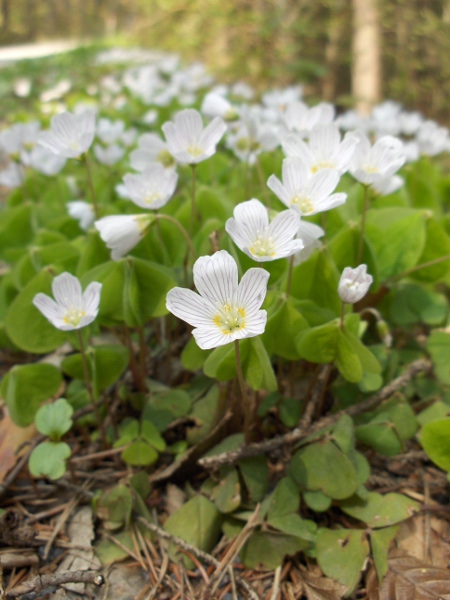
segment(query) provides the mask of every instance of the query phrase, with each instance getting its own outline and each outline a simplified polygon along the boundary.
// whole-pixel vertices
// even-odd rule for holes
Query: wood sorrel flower
[[[363,298],[366,294],[373,280],[373,277],[367,273],[367,266],[363,264],[354,269],[347,267],[344,270],[341,276],[338,287],[338,292],[341,299],[344,303],[354,304]]]
[[[178,175],[175,171],[166,169],[159,163],[155,163],[139,174],[126,174],[123,179],[130,198],[136,205],[142,208],[156,210],[164,206],[170,199],[175,191],[178,179]]]
[[[339,182],[340,176],[337,170],[326,168],[321,169],[313,173],[299,157],[290,157],[283,160],[282,171],[282,182],[274,175],[270,176],[267,182],[268,186],[288,208],[297,208],[303,215],[310,216],[336,207],[344,203],[347,197],[345,193],[332,193]]]
[[[115,215],[102,218],[94,223],[95,227],[100,233],[101,238],[105,242],[107,247],[112,250],[111,259],[117,261],[138,244],[142,238],[147,232],[149,227],[154,221],[153,215],[138,214],[140,215]]]
[[[186,109],[179,112],[175,115],[174,122],[167,122],[161,125],[167,141],[167,147],[169,151],[176,160],[181,163],[194,165],[212,156],[216,151],[216,146],[225,132],[227,127],[224,121],[219,117],[214,118],[204,129],[202,119],[200,113],[194,109]]]
[[[102,284],[95,282],[90,283],[83,294],[80,282],[76,277],[66,272],[54,278],[52,285],[52,290],[55,300],[45,294],[39,293],[33,298],[33,303],[50,322],[57,328],[64,331],[77,330],[88,325],[95,319],[98,314]]]
[[[37,139],[39,144],[53,152],[53,153],[66,158],[78,158],[89,149],[93,141],[95,133],[95,122],[96,116],[93,110],[87,110],[77,116],[66,111],[54,116],[51,121],[51,127],[49,131],[45,131],[40,133]]]
[[[270,224],[268,212],[264,205],[257,199],[252,199],[236,206],[233,213],[234,217],[227,220],[226,225],[226,230],[240,249],[256,261],[261,262],[270,261],[290,256],[303,249],[304,245],[302,239],[294,239],[300,225],[300,215],[298,211],[291,209],[279,213]]]
[[[192,333],[200,348],[208,349],[227,344],[236,340],[256,336],[264,332],[267,318],[266,310],[260,310],[267,291],[268,272],[260,268],[248,269],[238,285],[238,269],[235,261],[227,251],[221,250],[210,256],[201,257],[194,263],[193,272],[194,282],[200,294],[188,289],[176,287],[167,293],[166,305],[169,311],[195,328]]]

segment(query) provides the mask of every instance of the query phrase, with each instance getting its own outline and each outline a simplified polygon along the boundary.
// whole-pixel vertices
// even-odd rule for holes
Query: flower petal
[[[247,318],[248,318],[260,308],[265,298],[267,291],[267,285],[270,275],[265,269],[259,268],[251,268],[243,275],[234,299],[236,305],[244,310]]]
[[[228,252],[222,250],[217,252],[212,256],[208,256],[200,257],[195,263],[193,269],[195,286],[200,294],[214,304],[218,302],[221,306],[226,303],[233,297],[238,287],[238,269],[235,261]]]
[[[83,303],[82,296],[82,290],[80,282],[76,277],[67,272],[66,272],[54,278],[52,285],[52,291],[55,299],[58,305],[65,309],[76,308],[81,308]]]
[[[171,313],[195,327],[209,327],[217,329],[213,321],[215,312],[215,307],[207,300],[193,291],[185,288],[175,287],[168,292],[166,299],[166,307]]]

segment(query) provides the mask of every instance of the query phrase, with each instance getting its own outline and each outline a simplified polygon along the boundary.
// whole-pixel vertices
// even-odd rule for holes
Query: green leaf
[[[328,363],[334,361],[337,355],[338,350],[339,328],[337,321],[336,321],[302,331],[297,335],[296,340],[297,349],[301,357],[311,362],[318,363]]]
[[[394,208],[387,208],[380,210],[368,210],[367,217],[366,235],[369,241],[374,248],[380,280],[384,281],[399,274],[416,265],[423,251],[425,243],[425,222],[423,210],[418,210]]]
[[[274,532],[254,532],[244,546],[240,554],[241,561],[248,567],[254,569],[262,567],[273,570],[280,566],[285,556],[294,554],[309,547],[310,543],[295,536]]]
[[[409,518],[419,509],[419,504],[413,500],[401,494],[391,493],[384,495],[374,492],[369,492],[365,500],[355,497],[345,500],[340,503],[340,508],[347,514],[359,520],[364,522],[370,527],[376,529],[396,524]]]
[[[62,376],[60,371],[53,365],[41,363],[26,365],[12,367],[8,373],[4,378],[1,385],[1,393],[2,397],[5,401],[12,419],[18,426],[25,427],[31,424],[35,417],[37,411],[41,404],[55,395],[60,387],[62,382]]]
[[[198,346],[193,337],[191,337],[182,352],[181,357],[181,362],[183,366],[186,370],[195,371],[203,368],[205,361],[212,351],[210,350],[203,350]]]
[[[179,389],[172,389],[168,389],[158,393],[153,393],[148,400],[143,410],[142,417],[152,422],[159,431],[164,431],[170,423],[176,419],[186,416],[189,412],[192,404],[191,398],[186,391]]]
[[[370,543],[376,571],[377,572],[378,580],[380,584],[383,578],[386,574],[388,570],[388,553],[390,544],[395,537],[398,531],[398,526],[391,526],[393,527],[388,527],[371,532],[370,539]]]
[[[115,383],[120,377],[127,367],[129,362],[129,350],[120,344],[108,344],[90,347],[87,351],[88,363],[88,371],[95,389],[102,390]],[[84,380],[84,372],[81,352],[67,356],[62,362],[62,368],[65,373],[76,379]]]
[[[305,262],[294,268],[292,279],[291,292],[293,297],[302,300],[311,300],[321,307],[329,309],[336,315],[338,315],[341,307],[341,302],[337,292],[339,279],[339,274],[336,268],[329,258],[326,250],[322,249],[317,251]],[[320,277],[316,276],[320,273]]]
[[[360,578],[361,571],[369,553],[369,545],[364,531],[343,529],[331,530],[323,528],[319,530],[316,543],[316,554],[318,563],[325,575],[334,579],[348,587],[348,593],[352,591],[356,586]]]
[[[112,530],[118,529],[130,521],[133,504],[132,494],[129,488],[123,484],[119,484],[110,489],[103,492],[97,502],[96,507],[96,516],[104,521],[104,525],[107,529]]]
[[[433,331],[428,339],[426,347],[430,354],[435,367],[435,372],[442,383],[450,384],[450,334],[443,331]]]
[[[297,360],[301,357],[298,352],[292,332],[299,332],[308,328],[308,324],[306,320],[294,306],[291,300],[287,300],[279,306],[275,310],[269,311],[266,327],[262,339],[269,354],[275,354],[289,360]]]
[[[5,318],[6,331],[13,342],[22,350],[33,353],[42,354],[50,352],[62,345],[66,338],[66,334],[53,326],[31,302],[37,293],[52,295],[51,288],[53,276],[48,269],[44,269],[35,276],[17,296],[12,303]]]
[[[223,469],[220,474],[221,477],[218,485],[214,487],[211,497],[218,509],[223,513],[231,513],[239,507],[241,503],[241,498],[239,476],[237,470],[234,468],[229,468],[224,473]]]
[[[166,447],[166,442],[161,436],[158,430],[151,421],[147,420],[143,420],[141,424],[141,436],[146,442],[150,444],[160,452],[165,451]]]
[[[300,503],[300,496],[298,488],[294,481],[289,477],[283,477],[278,483],[274,491],[271,496],[268,511],[268,522],[270,523],[272,519],[282,517],[292,513],[296,513],[299,509]]]
[[[450,471],[450,418],[432,421],[423,426],[419,435],[419,439],[422,446],[429,457],[437,466],[446,471]]]
[[[73,408],[64,398],[61,398],[52,404],[45,405],[39,408],[35,417],[35,425],[39,432],[50,437],[54,441],[58,441],[72,426],[73,422],[72,420]]]
[[[155,463],[158,459],[159,456],[155,449],[149,443],[142,439],[138,439],[130,444],[121,454],[122,460],[126,463],[133,466],[148,466]]]
[[[331,507],[332,499],[320,491],[307,491],[309,490],[303,492],[303,498],[305,502],[308,507],[316,512],[325,512]]]
[[[202,495],[197,495],[183,505],[167,519],[164,525],[165,530],[202,550],[209,552],[213,549],[219,538],[222,519],[221,514],[213,503]],[[183,561],[191,566],[192,562],[183,555]]]
[[[238,462],[238,466],[246,487],[249,497],[252,502],[260,502],[265,496],[269,486],[269,469],[267,464],[267,460],[265,456],[256,456],[242,459]]]
[[[336,365],[344,378],[350,382],[355,383],[361,380],[363,376],[363,369],[358,354],[349,338],[351,335],[339,328],[338,333],[338,341],[337,348]]]
[[[30,456],[29,461],[29,467],[31,474],[35,477],[47,477],[53,480],[58,479],[63,476],[66,470],[66,460],[71,456],[71,450],[69,445],[63,442],[50,442],[44,442],[35,447]]]
[[[349,497],[355,492],[358,484],[356,470],[347,456],[339,450],[332,441],[323,441],[310,444],[295,453],[291,461],[288,474],[295,480],[302,489],[310,491],[320,491],[331,498],[339,500]]]
[[[268,354],[260,337],[249,338],[249,350],[248,355],[243,367],[244,377],[246,381],[254,391],[258,390],[275,391],[278,387],[275,375]]]
[[[450,239],[448,234],[440,223],[433,217],[426,220],[426,243],[423,252],[418,260],[418,264],[422,264],[450,255]],[[449,270],[450,266],[450,260],[415,271],[411,276],[412,278],[424,282],[435,282],[445,277]]]
[[[123,296],[122,292],[125,286],[125,272],[124,261],[109,261],[94,267],[82,275],[81,280],[84,290],[89,283],[96,281],[102,284],[102,290],[99,308],[99,314],[98,319],[108,325],[120,323],[124,322],[123,300]]]
[[[272,527],[282,532],[296,537],[307,542],[313,542],[315,539],[315,523],[312,521],[302,519],[299,514],[292,513],[278,517],[273,517],[269,522]]]
[[[25,203],[19,206],[5,208],[1,211],[0,230],[0,257],[8,259],[9,251],[13,248],[22,247],[31,242],[33,234],[32,222],[33,210],[33,206],[29,203]]]

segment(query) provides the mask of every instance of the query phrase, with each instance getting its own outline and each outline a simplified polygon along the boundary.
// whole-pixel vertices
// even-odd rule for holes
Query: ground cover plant
[[[386,100],[367,118],[350,111],[339,115],[332,103],[307,104],[300,85],[257,93],[242,81],[220,86],[199,64],[183,66],[176,56],[145,51],[85,50],[33,67],[26,63],[4,71],[1,181],[3,199],[0,227],[0,334],[4,372],[1,384],[0,489],[2,506],[0,538],[7,547],[44,547],[41,565],[46,575],[35,580],[16,568],[36,563],[3,558],[5,597],[39,597],[40,591],[62,583],[102,585],[101,568],[131,556],[148,574],[138,597],[340,598],[345,597],[402,598],[405,581],[423,590],[423,597],[448,597],[449,572],[432,558],[430,524],[422,562],[415,556],[389,553],[409,527],[434,511],[447,511],[450,437],[448,294],[450,260],[449,179],[445,169],[450,142],[447,129]],[[96,520],[95,551],[79,568],[57,567],[73,540],[65,538],[64,526],[83,503],[91,507]],[[78,76],[66,77],[70,63],[81,65]]]

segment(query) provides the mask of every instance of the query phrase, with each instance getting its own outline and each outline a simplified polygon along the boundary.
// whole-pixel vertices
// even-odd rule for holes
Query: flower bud
[[[367,266],[363,264],[354,269],[347,267],[344,270],[341,276],[338,287],[338,293],[341,299],[345,303],[354,304],[363,298],[366,294],[373,280],[373,277],[367,273]]]

